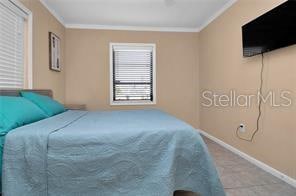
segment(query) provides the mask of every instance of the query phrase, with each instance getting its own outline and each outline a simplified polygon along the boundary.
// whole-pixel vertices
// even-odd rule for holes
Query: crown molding
[[[236,2],[239,0],[231,0],[227,3],[220,9],[212,15],[203,24],[198,27],[194,28],[178,27],[160,27],[138,26],[125,26],[107,25],[85,24],[66,23],[63,17],[61,16],[53,9],[47,4],[45,0],[39,0],[44,6],[61,24],[67,28],[78,29],[87,29],[108,30],[116,30],[137,31],[148,31],[169,32],[200,32],[229,8]]]
[[[198,32],[202,31],[205,27],[206,27],[217,18],[229,8],[235,3],[239,0],[231,0],[227,3],[220,9],[209,17],[209,19],[207,20],[201,25],[200,26],[198,29]]]
[[[97,25],[79,24],[66,24],[65,26],[66,28],[79,29],[88,29],[107,30],[118,30],[137,31],[149,31],[168,32],[198,32],[198,28],[191,28],[173,27],[154,27],[136,26],[125,26],[107,25]]]
[[[47,4],[45,0],[39,0],[42,4],[55,18],[64,26],[65,26],[65,22],[63,17],[61,16],[53,9]]]

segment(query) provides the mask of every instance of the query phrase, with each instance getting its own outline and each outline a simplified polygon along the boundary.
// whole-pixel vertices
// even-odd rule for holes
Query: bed
[[[224,191],[206,146],[198,132],[182,121],[168,114],[158,110],[101,111],[94,112],[70,110],[49,118],[14,129],[6,135],[3,156],[2,190],[5,196],[44,196],[48,195],[61,196],[146,196],[172,196],[176,190],[192,191],[203,196],[224,196]],[[0,95],[18,96],[16,91],[0,91]],[[35,92],[52,96],[52,92],[43,90]]]

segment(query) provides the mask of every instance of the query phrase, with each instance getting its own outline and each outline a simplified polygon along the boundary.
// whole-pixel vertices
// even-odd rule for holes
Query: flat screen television
[[[263,15],[252,21],[242,27],[243,41],[243,57],[249,57],[271,51],[277,49],[285,47],[296,44],[296,0],[289,0]]]

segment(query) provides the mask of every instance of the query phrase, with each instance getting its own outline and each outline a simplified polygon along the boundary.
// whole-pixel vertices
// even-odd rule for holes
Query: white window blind
[[[24,24],[25,18],[20,14],[14,10],[12,6],[8,6],[0,1],[0,88],[24,88]]]
[[[113,45],[112,48],[112,66],[113,74],[112,72],[113,84],[113,103],[120,102],[153,102],[155,98],[154,91],[155,86],[153,81],[154,79],[154,47],[150,45],[137,46],[133,45]]]

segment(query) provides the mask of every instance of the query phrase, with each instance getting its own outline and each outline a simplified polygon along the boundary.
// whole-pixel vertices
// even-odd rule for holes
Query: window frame
[[[27,8],[18,0],[10,0],[6,1],[0,0],[2,4],[6,6],[7,8],[24,17],[25,21],[24,32],[24,52],[23,50],[24,56],[24,84],[23,88],[26,89],[33,89],[33,13]]]
[[[110,105],[154,105],[157,103],[156,88],[156,44],[152,43],[112,43],[112,41],[109,45],[109,54],[110,60],[109,58],[110,72]],[[153,99],[152,101],[148,100],[136,100],[118,101],[114,101],[113,99],[114,95],[113,88],[114,85],[113,80],[114,75],[113,74],[113,48],[114,46],[118,46],[135,47],[152,47],[153,52],[152,50],[153,59],[152,64],[152,74],[153,80],[152,78]]]

